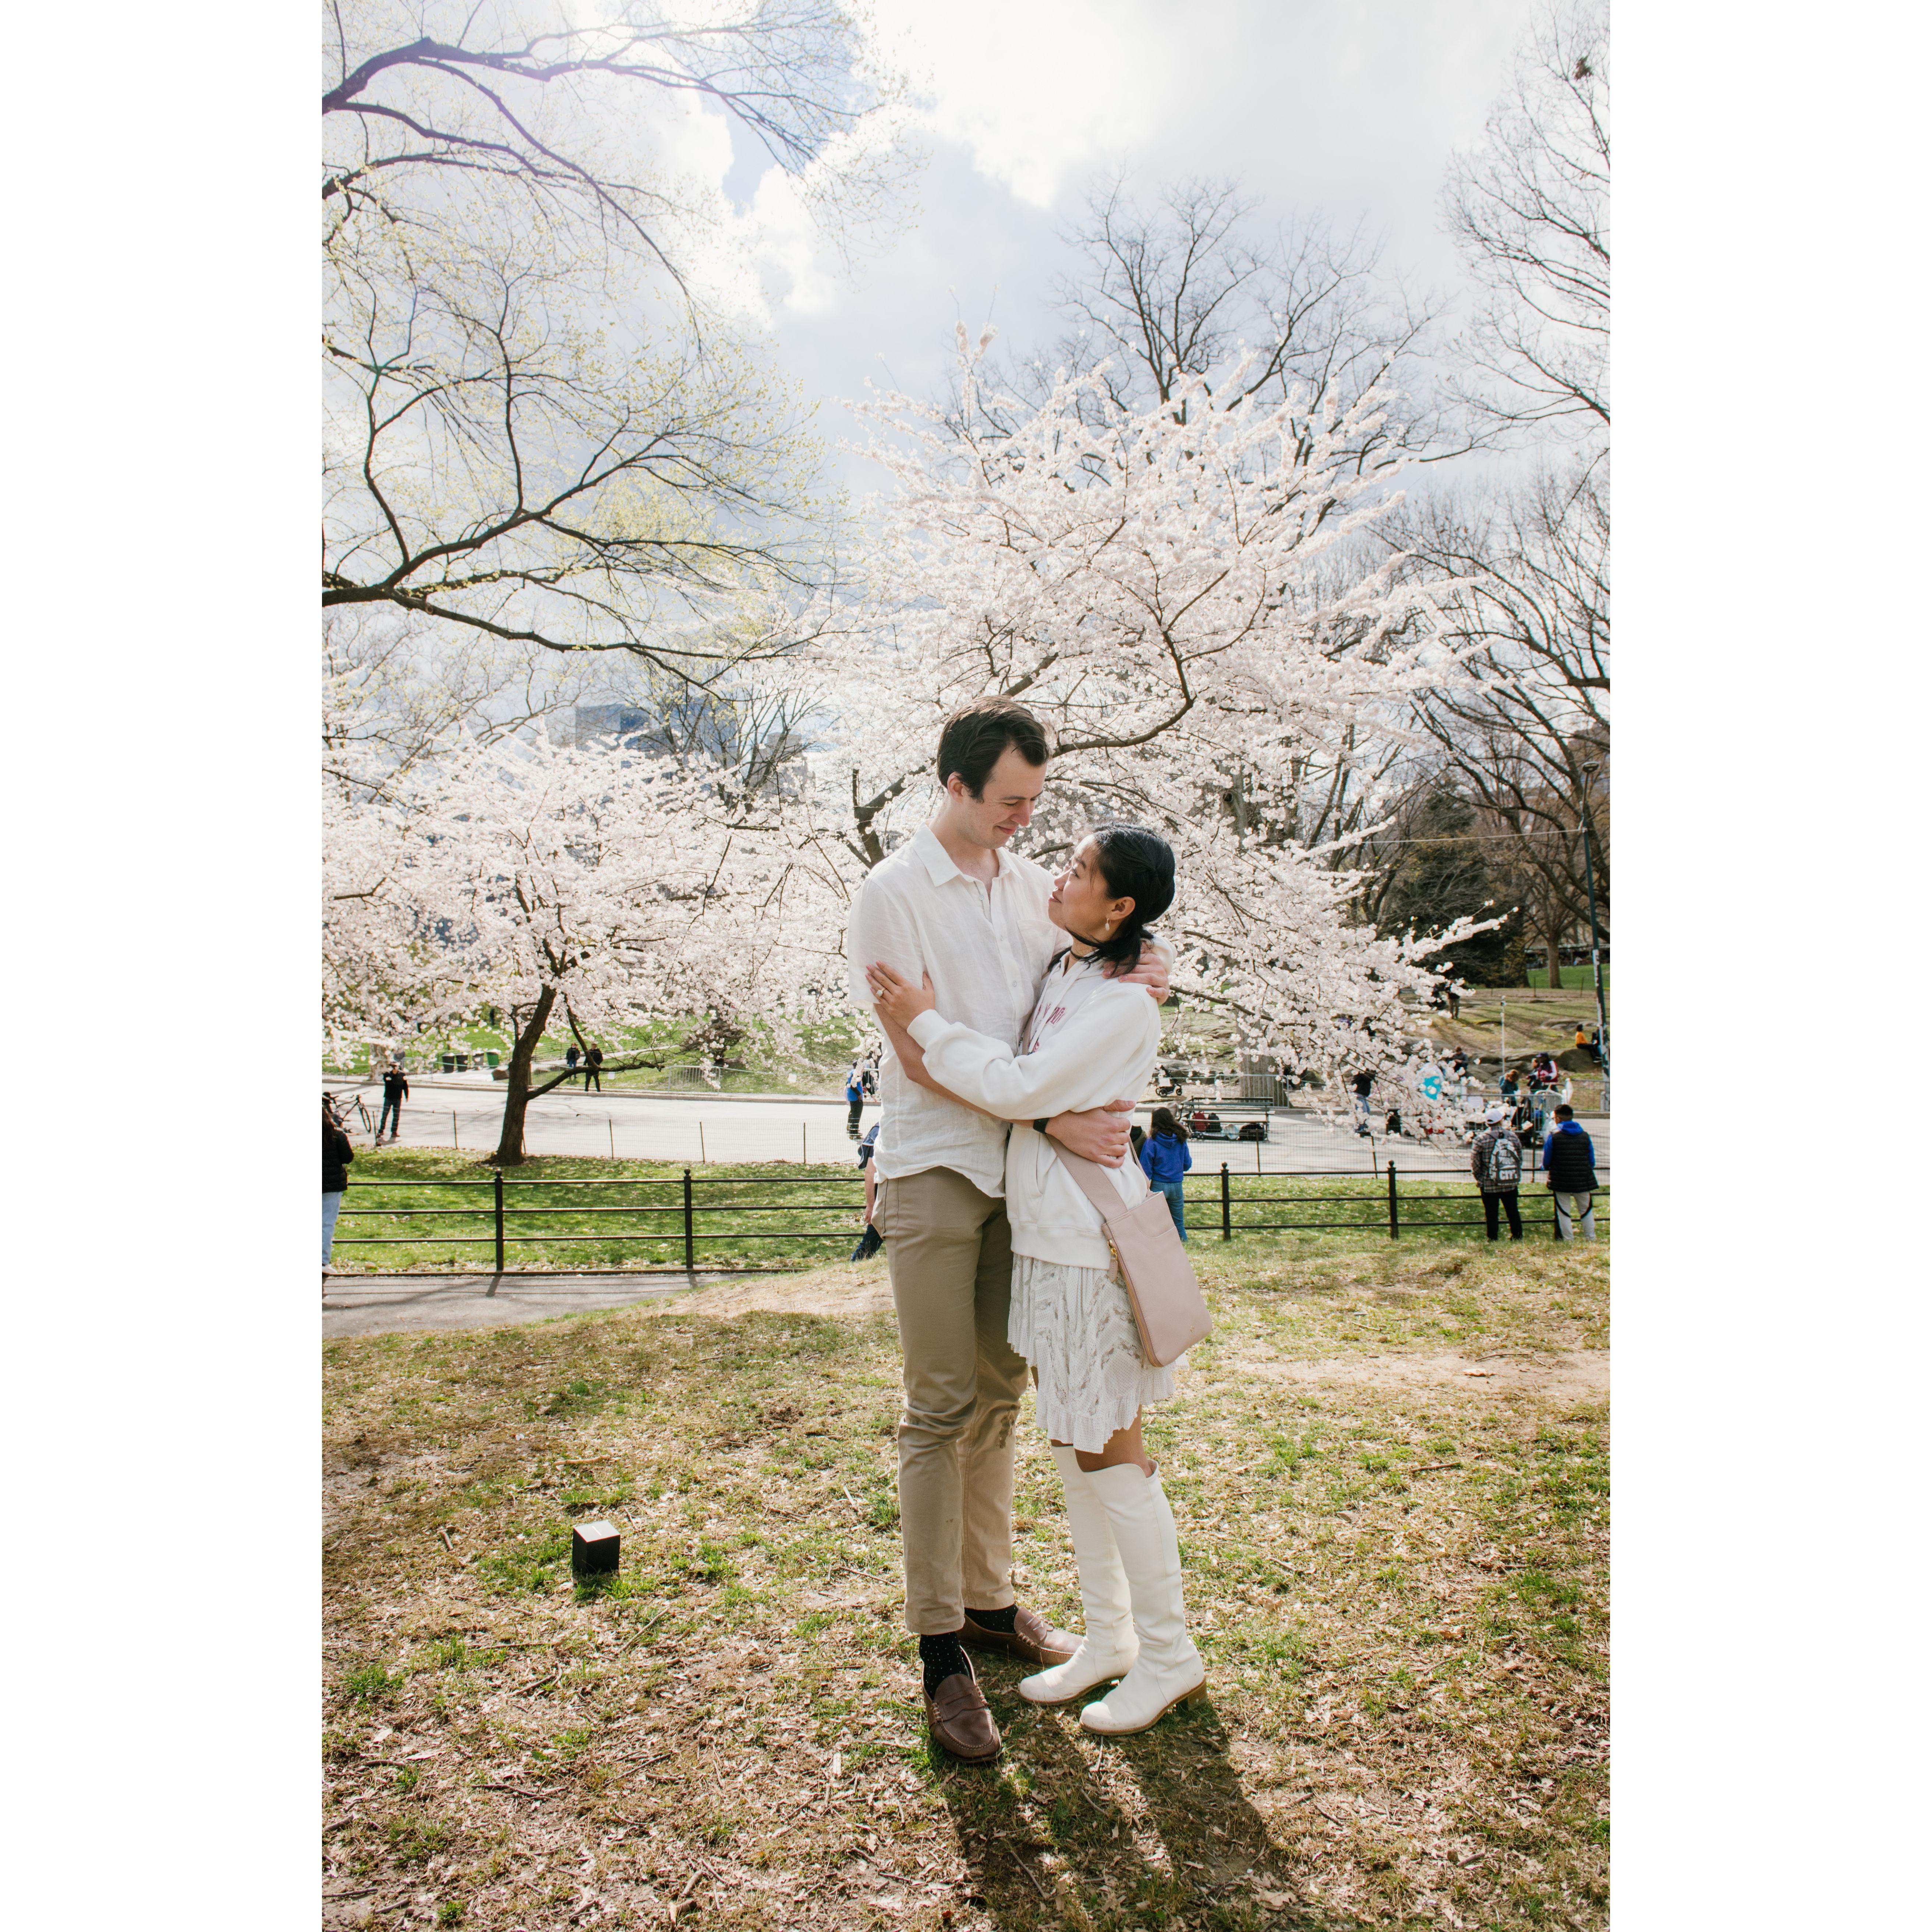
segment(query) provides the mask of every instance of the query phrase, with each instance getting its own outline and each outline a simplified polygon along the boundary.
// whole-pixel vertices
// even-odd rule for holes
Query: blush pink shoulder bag
[[[1211,1331],[1212,1322],[1165,1197],[1154,1191],[1131,1208],[1123,1202],[1105,1169],[1050,1142],[1060,1162],[1102,1216],[1103,1232],[1127,1292],[1145,1359],[1154,1366],[1166,1366]]]

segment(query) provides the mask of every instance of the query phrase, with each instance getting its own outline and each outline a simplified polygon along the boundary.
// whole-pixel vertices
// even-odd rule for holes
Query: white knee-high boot
[[[1107,1736],[1144,1731],[1171,1708],[1204,1688],[1204,1667],[1185,1627],[1180,1558],[1173,1517],[1158,1475],[1149,1476],[1132,1462],[1088,1472],[1086,1480],[1106,1510],[1127,1581],[1139,1653],[1134,1666],[1106,1698],[1082,1708],[1082,1726]]]
[[[1127,1580],[1115,1542],[1108,1513],[1090,1486],[1093,1478],[1079,1468],[1073,1448],[1053,1444],[1051,1451],[1062,1476],[1070,1532],[1076,1553],[1084,1616],[1084,1632],[1080,1647],[1068,1661],[1022,1679],[1018,1687],[1022,1696],[1037,1705],[1068,1703],[1130,1670],[1138,1654]]]

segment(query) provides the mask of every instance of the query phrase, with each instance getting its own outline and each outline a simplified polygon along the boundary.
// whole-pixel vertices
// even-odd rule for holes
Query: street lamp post
[[[1588,792],[1589,776],[1600,767],[1594,763],[1580,767],[1586,776],[1586,791],[1580,818],[1582,838],[1592,940],[1591,956],[1598,1022],[1598,1036],[1604,1083],[1604,1106],[1607,1113],[1610,1106],[1610,1042],[1606,1001],[1602,972],[1601,950],[1594,886]]]

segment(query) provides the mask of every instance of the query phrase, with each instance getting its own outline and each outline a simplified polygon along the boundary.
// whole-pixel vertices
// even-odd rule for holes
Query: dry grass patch
[[[1593,1927],[1606,1922],[1604,1249],[1432,1247],[1403,1244],[1312,1258],[1258,1242],[1196,1245],[1220,1327],[1151,1433],[1180,1522],[1213,1706],[1113,1744],[1016,1698],[1017,1666],[984,1669],[1008,1750],[992,1771],[958,1768],[928,1749],[901,1605],[894,1485],[897,1348],[879,1263],[506,1330],[340,1341],[327,1348],[327,1915],[328,1923],[770,1927]],[[1064,1621],[1078,1614],[1055,1472],[1029,1421],[1022,1432],[1016,1575],[1024,1598]],[[568,1526],[596,1514],[623,1528],[623,1573],[608,1590],[572,1587]]]

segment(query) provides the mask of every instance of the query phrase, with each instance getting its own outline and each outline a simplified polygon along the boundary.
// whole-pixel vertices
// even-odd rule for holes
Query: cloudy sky
[[[723,183],[734,202],[764,221],[765,300],[784,364],[814,400],[858,395],[868,376],[923,395],[942,392],[956,318],[976,331],[989,317],[1014,348],[1056,333],[1045,297],[1070,256],[1058,236],[1097,177],[1125,166],[1144,189],[1187,175],[1238,176],[1271,221],[1325,212],[1341,227],[1361,220],[1387,235],[1384,265],[1448,294],[1460,284],[1456,257],[1436,226],[1436,201],[1451,148],[1475,140],[1535,9],[1534,0],[979,0],[976,4],[878,0],[880,25],[921,85],[917,131],[928,158],[903,188],[896,232],[889,226],[848,274],[788,216],[776,172],[764,176],[762,152],[740,140]],[[859,433],[843,410],[824,409],[820,425],[833,439]],[[875,487],[869,466],[844,460],[840,472],[858,488]]]

